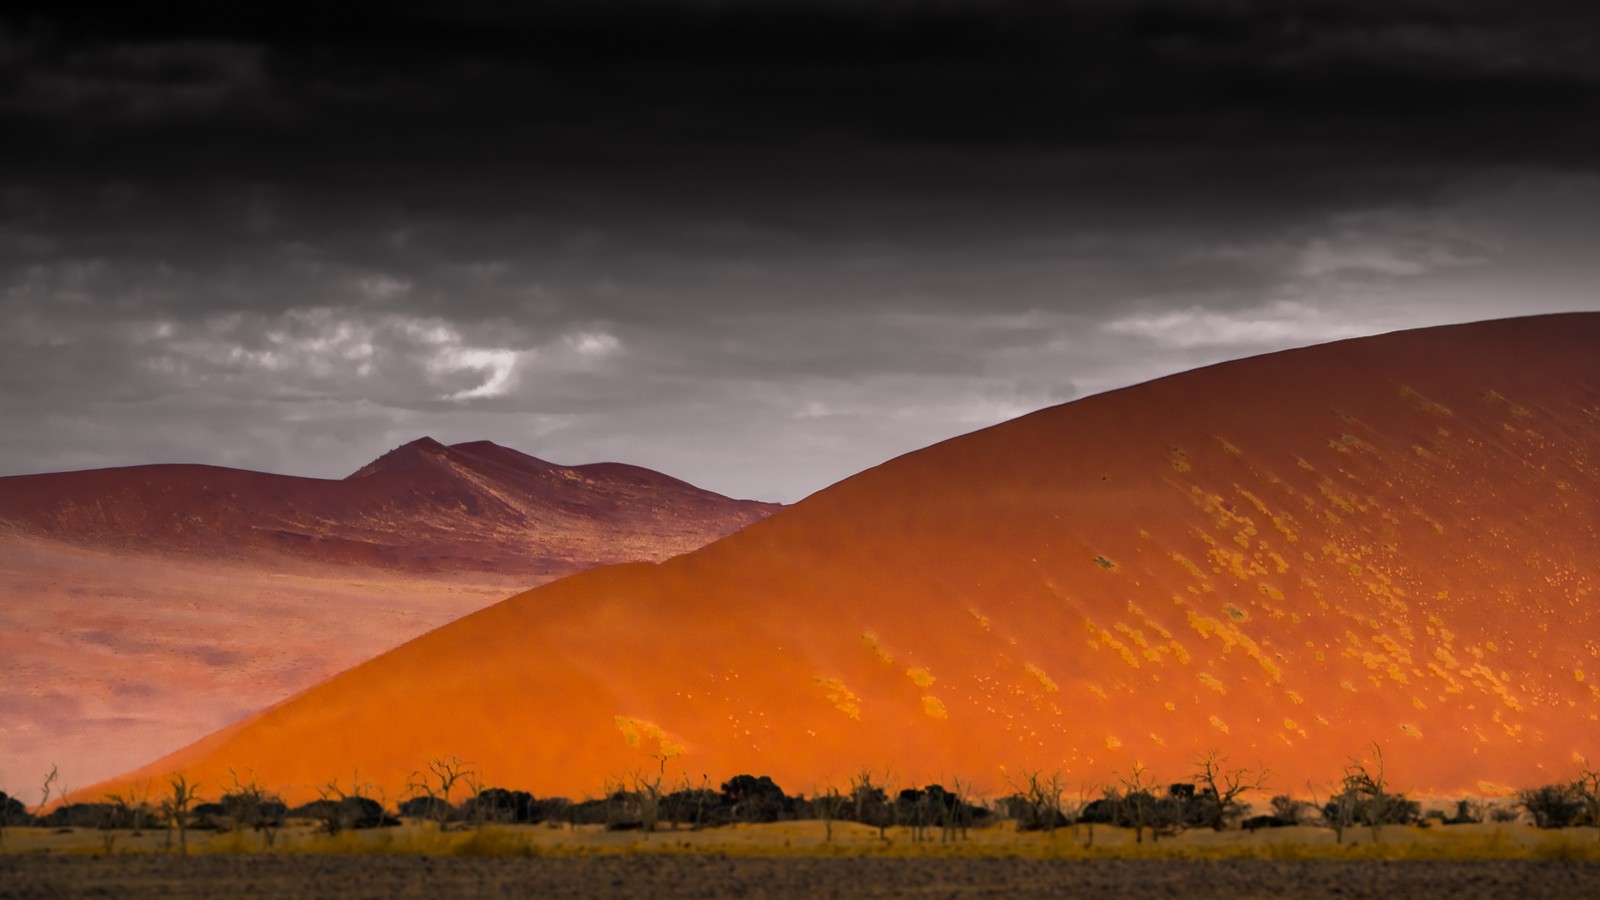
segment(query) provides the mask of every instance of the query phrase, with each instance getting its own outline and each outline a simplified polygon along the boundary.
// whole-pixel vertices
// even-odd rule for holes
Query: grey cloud
[[[379,19],[356,7],[317,8],[317,29],[303,28],[303,8],[95,8],[22,0],[0,15],[0,409],[0,472],[190,459],[334,477],[423,432],[446,440],[494,439],[562,462],[623,458],[750,497],[790,499],[885,457],[1049,403],[1236,355],[1391,328],[1593,303],[1598,73],[1590,7],[1558,2],[1379,0],[797,3],[399,4]]]

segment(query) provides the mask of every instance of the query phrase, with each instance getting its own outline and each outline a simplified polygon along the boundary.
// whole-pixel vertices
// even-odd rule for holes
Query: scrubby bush
[[[685,788],[667,794],[662,798],[661,805],[662,818],[675,828],[681,825],[687,825],[696,830],[705,827],[724,824],[730,820],[730,813],[724,805],[724,793],[706,788]]]
[[[794,801],[766,775],[757,777],[742,773],[722,784],[723,802],[735,821],[754,823],[759,822],[770,822],[794,818]]]
[[[10,826],[24,827],[34,825],[34,817],[30,815],[25,804],[3,792],[0,792],[0,841],[3,841],[5,829]]]
[[[1537,788],[1518,791],[1518,803],[1533,817],[1535,826],[1542,829],[1558,829],[1580,824],[1584,811],[1584,805],[1578,791],[1573,784],[1548,784]]]
[[[353,796],[323,798],[288,810],[287,817],[312,819],[321,822],[325,831],[331,835],[350,829],[366,829],[399,825],[399,820],[386,814],[381,804],[367,797],[352,795]]]
[[[76,803],[59,806],[44,817],[41,824],[50,828],[93,828],[114,827],[115,807],[109,803]]]
[[[403,817],[415,819],[429,819],[443,823],[451,820],[456,814],[455,808],[439,797],[419,796],[404,800],[398,805],[397,812]]]
[[[495,787],[483,789],[463,802],[457,812],[459,818],[476,823],[517,824],[532,824],[545,820],[548,808],[529,792]]]
[[[1272,817],[1277,819],[1288,825],[1299,825],[1305,818],[1308,804],[1289,795],[1276,795],[1271,800]]]

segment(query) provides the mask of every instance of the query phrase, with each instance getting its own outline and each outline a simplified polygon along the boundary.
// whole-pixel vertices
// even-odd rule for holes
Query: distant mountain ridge
[[[239,558],[264,553],[312,562],[377,566],[419,572],[480,571],[548,578],[604,563],[662,559],[687,551],[769,515],[780,505],[730,499],[647,469],[612,463],[563,467],[484,440],[447,446],[426,436],[391,450],[342,480],[313,479],[202,465],[151,465],[0,478],[0,524],[33,535],[77,544],[139,551]]]
[[[15,793],[55,763],[78,783],[99,779],[178,746],[426,631],[522,590],[601,564],[665,561],[764,518],[779,506],[726,498],[654,471],[613,462],[563,467],[484,440],[448,446],[424,437],[389,451],[344,479],[304,478],[201,465],[150,465],[0,478],[0,750],[0,790]]]

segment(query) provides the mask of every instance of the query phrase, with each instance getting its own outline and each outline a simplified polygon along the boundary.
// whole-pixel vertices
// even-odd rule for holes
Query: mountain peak
[[[451,449],[429,436],[423,436],[389,451],[350,475],[350,479],[365,477],[383,472],[398,472],[411,468],[428,457],[446,457]]]

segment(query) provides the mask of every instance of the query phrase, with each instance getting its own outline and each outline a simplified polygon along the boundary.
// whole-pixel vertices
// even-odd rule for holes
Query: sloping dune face
[[[1402,332],[1228,363],[1068,404],[913,453],[848,480],[732,537],[667,563],[598,569],[525,593],[419,638],[145,770],[147,776],[182,769],[214,785],[232,765],[295,793],[353,770],[397,796],[407,773],[446,753],[474,762],[488,782],[544,793],[589,794],[633,771],[689,777],[768,773],[789,790],[813,790],[867,767],[907,782],[961,777],[998,792],[1022,770],[1060,771],[1070,784],[1103,782],[1142,763],[1158,781],[1181,779],[1213,747],[1238,764],[1265,763],[1277,791],[1321,790],[1372,741],[1382,745],[1395,788],[1441,793],[1533,784],[1570,773],[1576,753],[1600,760],[1600,630],[1594,593],[1600,561],[1600,315],[1571,315]]]
[[[426,438],[397,448],[343,481],[306,479],[203,466],[150,466],[0,479],[0,790],[32,793],[52,762],[75,785],[99,780],[192,741],[389,648],[522,590],[597,564],[662,559],[691,550],[771,513],[773,505],[731,500],[648,470],[623,465],[557,466],[485,441],[448,447]]]

